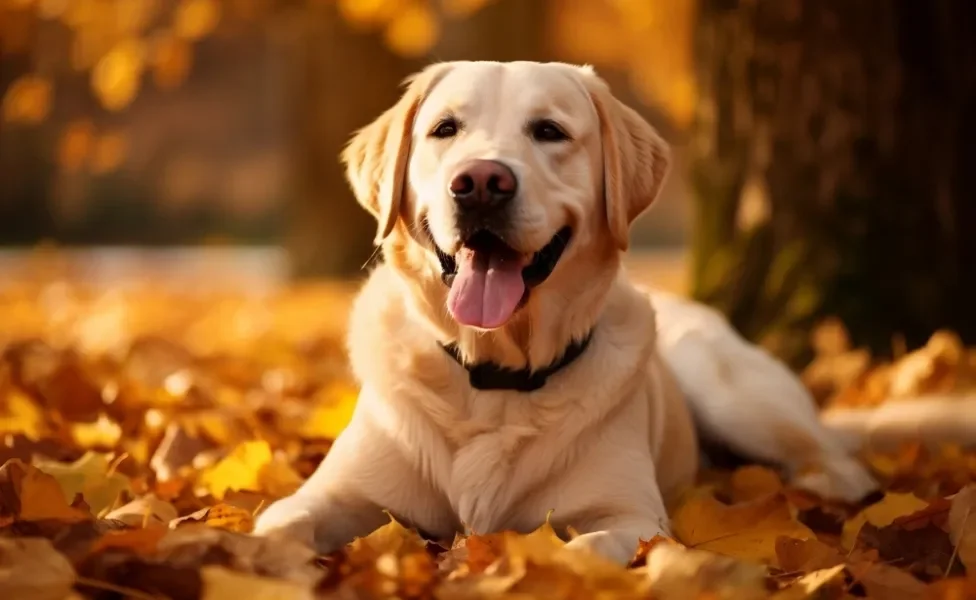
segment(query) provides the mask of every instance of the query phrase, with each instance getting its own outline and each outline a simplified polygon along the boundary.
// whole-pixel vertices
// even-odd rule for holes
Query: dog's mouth
[[[463,240],[459,251],[453,256],[442,251],[427,231],[441,265],[442,279],[449,288],[448,308],[455,320],[461,324],[484,329],[493,329],[503,326],[526,302],[532,289],[545,281],[553,272],[572,237],[572,230],[568,226],[559,230],[543,248],[531,255],[520,254],[500,237],[487,229],[478,230]]]

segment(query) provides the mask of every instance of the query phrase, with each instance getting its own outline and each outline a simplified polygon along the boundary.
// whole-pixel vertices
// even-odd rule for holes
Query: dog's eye
[[[439,122],[430,133],[431,138],[432,137],[443,139],[450,138],[456,135],[459,129],[457,121],[453,118],[446,118]]]
[[[547,119],[543,119],[531,123],[529,130],[531,135],[536,141],[543,142],[558,142],[568,140],[569,138],[568,134],[553,121]]]

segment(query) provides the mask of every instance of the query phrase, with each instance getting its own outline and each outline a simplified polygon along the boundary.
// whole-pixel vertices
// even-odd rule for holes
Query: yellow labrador
[[[257,521],[257,533],[294,536],[329,552],[385,523],[385,511],[441,540],[461,531],[533,530],[550,514],[558,532],[570,526],[581,534],[569,543],[626,563],[640,540],[669,531],[666,504],[692,482],[700,461],[695,428],[751,456],[780,463],[800,484],[830,496],[854,499],[873,489],[874,481],[821,426],[811,400],[785,368],[739,337],[716,312],[676,297],[639,290],[629,283],[620,265],[632,222],[655,200],[668,169],[669,149],[651,126],[617,99],[591,68],[558,63],[451,62],[433,65],[411,79],[400,102],[354,136],[343,156],[356,197],[376,218],[385,262],[371,273],[352,310],[349,338],[351,362],[363,388],[352,421],[313,476],[295,494],[272,505]]]

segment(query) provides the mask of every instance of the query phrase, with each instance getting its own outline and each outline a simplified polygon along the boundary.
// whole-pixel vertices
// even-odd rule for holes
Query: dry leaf
[[[842,542],[844,548],[848,550],[853,548],[861,528],[866,522],[877,527],[883,527],[891,524],[895,519],[909,515],[927,508],[928,503],[911,494],[895,493],[888,492],[882,500],[868,507],[846,522],[843,527]]]
[[[777,493],[783,490],[783,484],[781,478],[773,471],[763,466],[746,466],[736,470],[733,474],[730,483],[731,493],[733,502],[740,503],[758,499],[768,495]]]
[[[69,523],[90,519],[91,515],[84,511],[76,509],[69,505],[61,486],[53,477],[17,459],[11,459],[0,468],[0,519],[5,516],[28,521],[57,520]]]
[[[212,467],[204,471],[199,478],[199,483],[207,489],[211,495],[220,500],[228,491],[237,490],[248,490],[257,491],[261,490],[260,477],[265,466],[271,463],[273,456],[269,444],[264,441],[253,441],[240,444],[225,458]]]
[[[12,600],[64,600],[70,593],[75,581],[75,572],[67,558],[56,550],[49,540],[41,538],[28,538],[18,539],[0,538],[0,597]]]
[[[782,536],[798,539],[810,539],[815,537],[811,530],[796,520],[784,495],[776,494],[749,502],[731,505],[723,504],[710,495],[694,494],[676,510],[672,518],[675,536],[688,547],[711,551],[740,559],[772,564],[776,562],[776,539]]]
[[[976,484],[971,484],[959,491],[952,500],[948,518],[948,527],[950,538],[957,550],[958,558],[969,571],[976,572]]]
[[[785,589],[772,596],[772,600],[802,600],[814,597],[813,595],[829,584],[838,582],[845,569],[844,565],[836,565],[836,566],[814,571],[807,574],[802,577]]]
[[[131,491],[129,480],[125,477],[112,469],[112,463],[106,455],[89,451],[76,461],[69,464],[43,459],[35,459],[34,464],[38,469],[52,476],[58,482],[66,497],[73,498],[78,494],[82,495],[93,514],[98,515],[114,506],[121,493]]]
[[[201,568],[201,575],[203,582],[202,600],[314,600],[314,594],[310,587],[292,582],[278,580],[235,572],[219,566],[209,566]]]
[[[153,493],[134,500],[106,514],[104,518],[117,520],[133,527],[141,527],[153,524],[160,525],[165,525],[178,517],[177,510],[173,505],[157,498]]]
[[[733,558],[699,550],[687,549],[675,544],[658,544],[648,555],[645,571],[650,582],[654,599],[662,600],[680,600],[688,598],[706,598],[718,600],[746,600],[766,598],[765,569],[752,563],[739,561]]]

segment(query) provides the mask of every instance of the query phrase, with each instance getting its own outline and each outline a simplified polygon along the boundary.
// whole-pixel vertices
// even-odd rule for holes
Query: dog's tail
[[[810,393],[786,366],[759,347],[743,339],[721,314],[708,306],[668,293],[652,290],[651,299],[657,313],[658,346],[663,359],[669,365],[689,403],[701,436],[706,441],[721,444],[752,459],[778,464],[786,468],[796,484],[828,497],[856,501],[875,490],[878,485],[863,465],[852,456],[855,445],[849,432],[838,432],[824,423]]]

